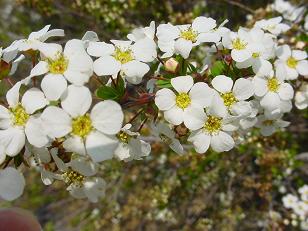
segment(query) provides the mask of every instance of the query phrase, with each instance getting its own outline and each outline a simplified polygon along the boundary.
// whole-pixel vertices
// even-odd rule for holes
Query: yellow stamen
[[[181,108],[184,109],[188,107],[190,105],[191,101],[191,100],[188,94],[186,93],[181,93],[177,95],[176,98],[176,105]]]
[[[30,116],[31,115],[27,114],[25,110],[21,104],[19,104],[13,109],[11,109],[11,111],[13,115],[13,121],[14,125],[21,126],[25,126],[25,125],[28,120]]]
[[[267,80],[267,86],[269,90],[269,91],[273,92],[277,92],[279,88],[280,85],[277,79],[277,78],[274,77]]]
[[[180,37],[186,40],[189,40],[193,42],[196,42],[197,40],[198,33],[195,31],[190,27],[189,28],[180,32]]]
[[[62,53],[58,58],[54,60],[50,59],[46,60],[48,61],[49,72],[55,74],[62,74],[67,70],[68,66],[68,61]]]
[[[62,176],[66,184],[71,185],[73,184],[74,186],[81,187],[85,178],[86,177],[77,172],[71,169],[68,170],[68,171],[62,174]]]
[[[295,58],[291,57],[289,57],[287,61],[287,65],[291,68],[295,69],[298,63],[298,62]]]
[[[129,49],[124,50],[118,47],[116,47],[114,54],[113,53],[114,58],[123,64],[127,63],[128,62],[133,60],[134,59],[133,56],[132,51]]]
[[[233,40],[232,43],[233,49],[240,50],[242,50],[246,48],[247,44],[248,43],[246,43],[239,38],[237,38]]]
[[[228,92],[226,93],[222,93],[221,96],[223,98],[224,104],[226,107],[229,107],[238,101],[235,97],[233,93],[232,92]]]
[[[206,121],[204,125],[204,130],[210,134],[211,135],[216,134],[221,130],[222,124],[222,118],[217,117],[213,116],[209,116]]]
[[[274,123],[273,120],[266,120],[261,123],[265,126],[270,126]]]
[[[91,132],[93,128],[91,119],[89,115],[90,114],[85,114],[87,115],[80,116],[74,119],[73,118],[72,125],[72,132],[73,134],[78,136],[82,138],[84,138]]]
[[[255,52],[255,53],[252,54],[253,59],[254,58],[256,58],[260,57],[260,53]]]
[[[117,135],[118,139],[123,143],[129,144],[128,143],[131,138],[131,136],[123,131],[120,131]]]

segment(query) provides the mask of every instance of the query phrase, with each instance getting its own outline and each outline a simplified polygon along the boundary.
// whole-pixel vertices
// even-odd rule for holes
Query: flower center
[[[260,57],[260,53],[256,52],[251,55],[253,56],[251,57],[256,58]]]
[[[265,126],[270,126],[274,123],[273,120],[266,120],[261,123]]]
[[[11,109],[11,111],[13,115],[13,121],[14,125],[21,126],[25,126],[25,125],[29,118],[30,117],[29,114],[27,114],[25,110],[21,104],[19,104],[13,109]]]
[[[163,134],[160,134],[159,136],[161,140],[165,143],[169,145],[172,143],[172,139],[167,136]]]
[[[114,54],[113,53],[114,58],[123,64],[124,64],[130,61],[134,60],[133,55],[131,50],[129,49],[124,50],[118,47],[116,47]]]
[[[222,126],[222,118],[217,117],[213,116],[209,116],[207,120],[204,125],[204,128],[210,135],[217,134],[220,130]]]
[[[197,40],[198,33],[195,31],[190,27],[189,28],[180,32],[180,37],[186,40],[189,40],[193,42],[196,42]]]
[[[242,50],[246,48],[247,44],[248,43],[246,43],[239,38],[237,38],[233,40],[232,43],[233,48],[237,50]]]
[[[62,53],[58,58],[54,60],[50,59],[48,59],[48,65],[50,73],[57,74],[63,74],[67,69],[68,65],[68,61]]]
[[[267,88],[268,86],[269,91],[273,92],[277,92],[278,88],[279,90],[279,85],[280,85],[277,79],[278,78],[273,77],[273,78],[268,79],[267,84]]]
[[[82,137],[80,138],[85,138],[92,130],[93,128],[91,119],[89,115],[90,114],[85,114],[87,115],[80,116],[74,119],[73,118],[72,125],[72,133],[76,135]]]
[[[129,144],[128,143],[131,138],[132,137],[123,131],[120,131],[117,135],[118,139],[123,143]]]
[[[297,65],[298,61],[294,58],[293,57],[289,57],[287,61],[287,65],[291,68],[295,69]]]
[[[176,98],[176,105],[181,108],[184,109],[188,107],[190,105],[191,101],[191,100],[188,94],[186,93],[181,93],[177,95]]]
[[[238,101],[235,97],[233,93],[232,92],[228,92],[226,93],[222,93],[221,96],[223,98],[224,104],[226,107],[229,107]]]
[[[66,184],[71,185],[73,184],[74,186],[81,187],[83,182],[85,178],[86,177],[77,172],[71,169],[67,170],[69,171],[63,173],[62,176]]]

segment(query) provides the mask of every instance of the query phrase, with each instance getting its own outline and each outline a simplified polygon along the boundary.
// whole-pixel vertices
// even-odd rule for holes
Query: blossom
[[[213,87],[217,90],[223,100],[224,104],[222,107],[225,107],[225,110],[229,110],[233,114],[241,116],[247,115],[251,112],[251,108],[249,103],[245,101],[251,97],[254,93],[254,88],[252,83],[250,80],[242,78],[237,79],[234,84],[231,78],[224,75],[219,75],[214,78],[211,83]]]
[[[301,198],[303,201],[308,201],[308,185],[306,185],[302,186],[302,187],[298,189],[299,194],[300,192]]]
[[[199,82],[194,84],[192,76],[181,76],[171,79],[171,86],[175,89],[176,93],[171,90],[167,88],[160,89],[156,94],[155,101],[156,106],[162,111],[164,112],[164,116],[167,121],[174,125],[180,125],[183,121],[187,128],[193,129],[195,125],[196,121],[195,112],[197,111],[194,109],[200,109],[210,105],[213,94],[213,90],[204,82]]]
[[[295,98],[295,105],[298,109],[302,110],[306,108],[307,108],[308,104],[308,85],[307,83],[303,83],[303,84],[297,92],[296,91]]]
[[[118,142],[115,135],[120,131],[123,119],[123,113],[119,104],[111,100],[107,100],[97,103],[92,109],[90,113],[87,113],[92,103],[92,98],[89,89],[83,86],[70,85],[61,103],[62,109],[55,106],[48,106],[43,112],[41,116],[43,127],[49,137],[53,139],[67,136],[62,146],[68,151],[73,152],[83,155],[89,154],[94,162],[100,162],[107,159],[111,159],[118,144]]]
[[[140,134],[136,132],[133,132],[129,130],[133,126],[130,124],[126,124],[120,131],[117,135],[117,137],[120,141],[118,146],[115,151],[114,155],[120,160],[129,161],[134,159],[139,160],[143,157],[147,156],[150,154],[151,148],[150,144],[147,143],[139,138]]]
[[[258,121],[255,126],[258,128],[260,128],[260,133],[264,136],[269,136],[273,134],[277,130],[281,128],[287,127],[290,123],[290,122],[285,121],[280,118],[267,118],[267,117],[263,115],[260,115],[257,117]]]
[[[155,22],[153,21],[151,21],[150,25],[147,27],[142,28],[138,28],[134,29],[131,33],[127,35],[127,38],[132,41],[135,42],[142,39],[147,38],[154,40],[155,34]]]
[[[139,84],[142,80],[143,76],[150,70],[149,66],[145,63],[151,62],[155,59],[157,55],[156,50],[156,45],[154,41],[146,37],[133,43],[132,41],[112,40],[110,41],[114,44],[110,44],[103,42],[90,42],[87,51],[90,55],[96,57],[100,57],[94,61],[94,72],[99,76],[105,76],[112,75],[115,79],[120,71],[124,75],[128,82],[135,84]]]
[[[308,67],[307,54],[305,51],[295,50],[291,50],[289,46],[288,45],[285,45],[278,47],[276,51],[278,59],[275,62],[276,71],[277,75],[282,79],[291,80],[297,79],[298,75],[304,75],[302,76],[308,75]]]
[[[250,58],[252,56],[253,52],[251,48],[251,38],[248,30],[244,28],[240,28],[237,33],[235,32],[230,31],[230,32],[225,34],[222,38],[222,43],[225,48],[231,49],[231,58],[237,62],[243,62]]]
[[[64,30],[60,29],[55,29],[49,30],[51,25],[46,25],[45,27],[38,31],[30,33],[29,37],[27,39],[23,39],[15,41],[13,45],[20,51],[35,50],[40,50],[41,46],[47,39],[51,37],[55,37],[64,36]]]
[[[298,202],[298,198],[295,196],[291,194],[288,194],[282,198],[283,203],[286,208],[294,208],[295,204]]]
[[[47,101],[44,96],[43,92],[36,88],[32,88],[26,91],[23,96],[20,103],[19,96],[19,90],[22,83],[19,82],[12,88],[7,92],[6,98],[9,105],[8,109],[1,105],[0,106],[0,164],[4,161],[6,155],[11,156],[15,156],[21,151],[25,144],[27,138],[28,142],[33,145],[38,147],[42,147],[48,143],[48,139],[43,133],[40,126],[40,122],[39,118],[33,115],[36,111],[45,107],[47,103]]]
[[[154,136],[158,137],[159,139],[165,143],[175,152],[179,154],[184,154],[184,150],[182,145],[179,140],[175,138],[175,133],[172,129],[171,131],[170,127],[165,123],[160,122],[156,124],[151,124],[152,131]]]
[[[169,23],[167,24],[162,24],[157,27],[157,33],[156,33],[158,40],[158,46],[160,50],[164,52],[162,58],[166,58],[171,56],[174,54],[179,54],[185,59],[187,59],[193,47],[198,45],[204,42],[213,42],[215,43],[219,41],[221,37],[219,35],[214,29],[216,26],[216,20],[209,18],[201,16],[194,19],[192,24],[181,25],[175,26]]]
[[[5,200],[7,201],[11,201],[16,199],[22,195],[25,185],[25,180],[23,176],[19,171],[14,168],[10,167],[8,167],[0,171],[0,198]]]
[[[62,46],[55,44],[46,44],[42,45],[40,49],[42,57],[42,59],[31,71],[30,76],[25,80],[28,81],[35,76],[45,75],[41,82],[41,87],[44,93],[49,100],[52,101],[58,100],[67,88],[67,81],[75,85],[79,86],[83,85],[88,82],[93,73],[93,61],[85,51],[84,44],[81,40],[74,39],[67,42],[62,52]]]
[[[193,143],[196,152],[201,153],[205,153],[210,146],[215,152],[222,152],[231,150],[235,144],[233,139],[229,132],[233,131],[237,128],[231,124],[228,118],[226,112],[222,108],[223,102],[219,96],[215,96],[211,105],[205,114],[204,110],[199,110],[198,115],[196,112],[195,116],[198,120],[198,124],[196,124],[195,129],[188,138],[188,141]]]
[[[277,17],[268,19],[263,19],[255,23],[254,27],[260,28],[271,33],[272,34],[277,36],[289,30],[290,28],[291,27],[286,24],[282,23],[281,24],[282,18],[281,16]]]
[[[282,78],[278,76],[274,76],[274,72],[272,72],[267,76],[262,77],[260,76],[256,76],[253,78],[253,82],[255,90],[255,95],[259,97],[261,97],[260,104],[261,106],[270,111],[272,111],[279,108],[280,102],[283,100],[289,100],[293,98],[294,92],[293,88],[292,87],[289,83],[284,82]]]

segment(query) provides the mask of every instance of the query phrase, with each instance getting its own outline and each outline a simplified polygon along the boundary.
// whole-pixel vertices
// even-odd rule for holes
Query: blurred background
[[[69,196],[64,185],[56,183],[48,187],[43,184],[37,171],[28,172],[26,176],[27,187],[23,197],[11,203],[0,202],[0,207],[15,206],[30,210],[35,214],[46,231],[93,230],[161,230],[227,230],[284,230],[280,224],[279,214],[284,212],[281,200],[283,193],[294,190],[307,182],[307,149],[307,111],[294,110],[286,119],[292,122],[285,132],[279,132],[267,139],[253,134],[245,144],[230,152],[218,154],[210,151],[203,155],[192,153],[180,156],[167,149],[159,143],[152,145],[152,155],[145,160],[122,163],[118,161],[107,161],[102,164],[102,176],[109,183],[105,198],[95,205],[85,200],[78,200]],[[125,39],[127,34],[134,28],[148,25],[153,20],[157,23],[170,22],[176,24],[190,23],[196,16],[205,15],[215,18],[219,24],[228,18],[230,22],[226,25],[232,29],[245,25],[247,20],[263,18],[267,13],[265,7],[273,1],[261,0],[168,0],[161,1],[151,0],[28,0],[0,0],[0,46],[6,46],[16,39],[27,37],[29,33],[40,29],[47,24],[51,24],[53,28],[65,29],[66,36],[63,41],[73,38],[81,38],[86,31],[91,30],[97,32],[101,40],[118,39]],[[147,127],[142,133],[147,134]]]

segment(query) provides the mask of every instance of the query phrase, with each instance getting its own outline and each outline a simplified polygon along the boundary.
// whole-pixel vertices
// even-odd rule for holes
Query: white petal
[[[86,139],[86,149],[88,153],[91,157],[94,162],[100,162],[105,160],[112,159],[113,155],[114,152],[118,144],[118,142],[116,138],[112,136],[105,135],[97,131],[96,131],[89,134]]]
[[[43,43],[39,46],[39,50],[41,53],[41,55],[43,59],[45,58],[56,59],[58,55],[62,53],[62,46],[58,44],[54,43]]]
[[[6,95],[6,98],[10,108],[14,108],[18,105],[19,101],[19,91],[21,86],[21,82],[17,82],[10,90],[9,89]]]
[[[100,57],[110,55],[115,51],[114,46],[111,44],[110,44],[103,42],[90,42],[88,48],[87,47],[87,51],[91,56]]]
[[[52,138],[59,138],[64,136],[68,134],[72,130],[71,123],[71,119],[69,115],[62,109],[54,106],[50,106],[45,109],[41,115],[42,125],[44,129],[46,134]]]
[[[82,86],[89,81],[90,77],[90,75],[89,74],[85,74],[78,71],[73,71],[67,70],[64,74],[65,78],[71,83],[77,86]]]
[[[206,116],[203,109],[199,108],[189,107],[184,110],[183,120],[186,127],[193,131],[194,130],[201,129],[199,128],[203,127],[206,117]]]
[[[31,116],[27,122],[26,126],[25,127],[25,133],[29,142],[29,143],[38,148],[40,148],[46,145],[49,141],[47,134],[45,134],[43,129],[41,120],[40,118],[36,118],[32,116]]]
[[[66,71],[64,74],[65,78],[70,82],[76,85],[82,85],[88,82],[89,78],[92,76],[93,72],[93,62],[91,58],[86,54],[82,54],[84,55],[75,55],[69,58],[68,66]]]
[[[72,168],[74,170],[80,173],[85,176],[92,176],[96,174],[97,172],[97,165],[90,160],[87,159],[89,158],[84,158],[80,156],[80,157],[72,159],[70,163],[70,165]]]
[[[178,154],[184,154],[184,150],[183,147],[179,141],[180,140],[174,139],[173,139],[171,144],[169,146],[172,150]]]
[[[214,151],[218,152],[222,152],[231,150],[234,146],[235,144],[233,139],[230,135],[226,133],[221,131],[218,135],[216,135],[212,136],[211,143],[211,147]]]
[[[1,105],[0,106],[0,129],[7,129],[11,124],[11,114],[10,114],[8,109]]]
[[[192,133],[188,139],[188,141],[192,142],[196,151],[196,152],[201,154],[206,152],[210,146],[211,138],[210,136],[202,132],[198,132],[197,134]]]
[[[25,180],[23,176],[19,171],[14,168],[10,167],[8,167],[3,170],[0,171],[0,197],[5,200],[10,201],[14,200],[21,196],[23,192],[25,185]]]
[[[277,93],[269,92],[262,98],[262,100],[260,102],[261,106],[268,110],[272,111],[273,110],[279,108],[280,100],[279,95]]]
[[[236,103],[231,106],[230,111],[233,113],[231,114],[242,116],[246,116],[250,115],[250,114],[252,110],[252,109],[249,102],[244,101],[240,101]]]
[[[31,78],[33,76],[37,76],[42,75],[48,72],[49,70],[48,63],[44,61],[40,61],[31,71],[30,74]]]
[[[267,81],[265,79],[257,77],[256,77],[254,78],[253,79],[254,91],[255,95],[260,97],[265,95],[268,90],[267,85]]]
[[[164,112],[164,118],[170,123],[174,125],[178,125],[182,123],[184,119],[184,113],[182,109],[176,106],[175,106],[170,109]]]
[[[198,31],[199,33],[203,32],[207,32],[211,30],[216,27],[216,20],[202,16],[195,18],[192,24],[192,29]]]
[[[132,50],[137,61],[138,60],[144,62],[151,62],[156,58],[157,54],[156,50],[156,46],[155,42],[152,39],[146,38],[139,40],[134,44],[132,46]]]
[[[44,42],[45,41],[49,38],[52,37],[61,37],[65,35],[64,30],[60,29],[53,29],[49,31],[45,33],[45,34],[41,36],[40,41]]]
[[[291,50],[289,46],[288,45],[285,45],[278,47],[276,51],[276,54],[279,59],[287,60],[289,56],[290,58],[291,54]]]
[[[214,32],[206,33],[202,33],[198,35],[197,40],[197,42],[209,42],[218,43],[221,38],[221,37],[216,31]]]
[[[278,93],[281,99],[284,100],[290,100],[292,99],[294,95],[294,91],[291,85],[287,83],[282,83],[279,88]]]
[[[157,92],[155,98],[155,103],[159,110],[164,110],[162,111],[168,110],[174,106],[175,105],[175,101],[176,97],[174,93],[169,89],[165,88],[158,91]]]
[[[133,84],[139,84],[142,80],[142,78],[150,69],[148,65],[139,61],[135,60],[131,61],[122,65],[122,69],[125,74],[127,81]]]
[[[11,157],[15,156],[21,151],[25,144],[25,136],[24,131],[22,128],[16,127],[11,127],[8,129],[4,130],[0,130],[0,144],[4,145],[6,155],[11,156]]]
[[[194,83],[193,78],[190,76],[178,76],[180,77],[173,78],[171,79],[171,83],[174,89],[179,93],[188,93],[188,92],[192,87]]]
[[[41,83],[41,87],[47,99],[51,101],[55,101],[58,100],[66,89],[67,87],[67,82],[63,76],[58,74],[48,74],[43,78]]]
[[[245,100],[253,96],[254,92],[254,88],[252,83],[250,80],[242,78],[238,78],[235,83],[233,88],[233,92],[235,96],[238,100]]]
[[[120,160],[124,160],[130,158],[130,152],[129,145],[125,143],[120,142],[114,153],[115,157],[119,159]]]
[[[48,102],[47,101],[42,91],[41,91],[37,88],[32,88],[25,92],[25,93],[22,98],[22,100],[21,102],[23,106],[28,114],[32,114],[39,109],[41,109],[46,106]]]
[[[81,137],[77,136],[72,136],[68,138],[63,142],[63,147],[64,147],[66,151],[71,152],[77,153],[78,154],[85,155],[86,153],[85,149],[85,145]]]
[[[63,95],[61,104],[62,108],[74,118],[78,116],[82,116],[83,115],[88,111],[90,107],[92,102],[92,98],[90,90],[87,87],[81,86],[70,85],[67,89],[67,90]]]
[[[119,61],[115,60],[115,58],[111,56],[104,56],[94,61],[93,65],[94,71],[98,76],[107,75],[113,75],[117,74],[120,70],[121,68],[121,64]]]
[[[299,61],[296,67],[297,70],[300,75],[307,76],[308,74],[308,61],[306,60],[301,60],[303,61]]]
[[[190,95],[192,105],[195,106],[202,107],[202,108],[206,107],[210,105],[213,97],[214,92],[213,91],[206,83],[202,82],[197,82],[199,83],[194,84],[189,93],[189,97]]]
[[[212,115],[223,118],[226,117],[227,113],[227,108],[225,107],[223,99],[217,94],[215,94],[212,101],[211,105],[209,109],[209,114]]]
[[[236,61],[237,62],[243,62],[251,57],[252,53],[247,49],[241,50],[237,50],[233,49],[231,52],[232,59]]]
[[[4,162],[6,158],[5,149],[4,145],[0,144],[0,165]]]
[[[252,65],[252,66],[254,73],[260,76],[269,76],[273,69],[272,65],[269,61],[262,59],[257,59]]]
[[[65,46],[64,51],[65,52],[63,52],[65,56],[73,56],[81,54],[86,54],[84,45],[83,41],[82,41],[78,39],[74,39],[67,41],[67,42]]]
[[[297,50],[293,50],[292,53],[292,57],[293,57],[297,60],[303,60],[307,58],[307,53],[305,51]]]
[[[186,40],[182,38],[181,38],[177,40],[176,41],[174,45],[175,51],[175,53],[179,54],[185,59],[187,59],[188,58],[193,46],[191,41]]]
[[[218,75],[213,79],[211,83],[214,88],[221,93],[231,92],[231,91],[233,84],[233,80],[231,78],[224,75]]]
[[[91,112],[91,116],[92,122],[94,127],[103,133],[111,135],[113,135],[119,132],[122,126],[122,124],[124,117],[121,107],[119,104],[111,100],[105,100],[105,101],[97,103],[93,108]]]

